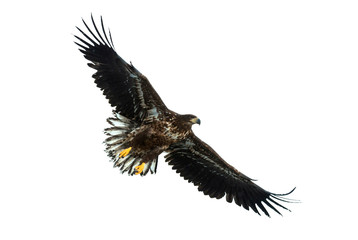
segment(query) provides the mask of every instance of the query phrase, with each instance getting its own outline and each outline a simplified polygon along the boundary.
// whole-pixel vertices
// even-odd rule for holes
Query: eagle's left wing
[[[80,50],[91,63],[87,64],[97,72],[93,76],[98,87],[101,89],[111,105],[116,108],[117,112],[129,119],[134,120],[139,124],[149,115],[156,115],[168,110],[165,105],[146,77],[137,70],[133,65],[126,62],[117,54],[114,48],[110,32],[108,37],[105,31],[102,18],[101,19],[101,26],[100,31],[97,27],[92,16],[91,18],[94,30],[93,30],[83,21],[88,32],[87,34],[77,27],[83,37],[75,36],[79,42],[75,42],[80,48]]]
[[[236,204],[243,207],[248,210],[251,209],[260,215],[256,205],[268,216],[270,216],[263,203],[278,213],[281,214],[275,207],[279,206],[284,209],[289,210],[280,204],[279,201],[290,202],[282,196],[290,194],[294,189],[290,192],[285,194],[275,194],[267,191],[257,185],[249,178],[224,161],[212,148],[198,138],[193,134],[185,140],[174,144],[168,149],[168,153],[165,157],[167,162],[171,165],[174,170],[187,180],[198,186],[198,190],[211,197],[219,199],[226,195],[226,200],[231,203],[234,198]]]

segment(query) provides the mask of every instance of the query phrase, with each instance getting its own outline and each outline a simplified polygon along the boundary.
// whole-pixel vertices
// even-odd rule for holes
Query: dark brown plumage
[[[143,75],[131,64],[126,63],[116,52],[113,45],[111,34],[107,36],[101,17],[101,29],[98,29],[92,17],[93,30],[83,21],[88,34],[77,28],[83,36],[81,37],[76,36],[80,50],[90,62],[88,65],[97,71],[93,75],[95,82],[114,108],[113,117],[107,119],[110,126],[104,130],[108,136],[105,142],[108,154],[114,162],[114,166],[119,168],[122,173],[126,172],[130,175],[138,174],[145,175],[149,172],[156,173],[158,157],[162,152],[166,152],[166,162],[183,177],[197,186],[199,191],[213,198],[221,198],[225,196],[228,203],[233,201],[247,210],[251,209],[260,215],[259,209],[269,216],[264,204],[278,213],[277,206],[287,210],[280,202],[289,202],[284,196],[290,194],[293,190],[286,194],[275,194],[267,191],[258,186],[249,178],[224,161],[212,148],[195,136],[191,129],[193,124],[200,124],[200,120],[195,115],[180,115],[168,109],[149,82],[147,78]]]

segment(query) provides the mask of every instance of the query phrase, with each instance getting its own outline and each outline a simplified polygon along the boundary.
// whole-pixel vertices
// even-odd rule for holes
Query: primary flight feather
[[[237,205],[260,214],[259,209],[269,216],[266,206],[280,214],[278,208],[288,209],[282,205],[282,202],[291,202],[284,197],[295,189],[285,194],[275,194],[265,190],[254,183],[252,179],[244,175],[226,162],[208,145],[195,136],[191,128],[193,124],[200,124],[200,118],[190,114],[182,115],[168,109],[163,102],[146,77],[142,74],[130,63],[125,62],[115,51],[111,35],[106,33],[102,19],[99,29],[91,16],[92,29],[83,21],[87,34],[77,27],[82,36],[75,36],[78,41],[76,43],[86,59],[91,62],[87,64],[96,71],[93,75],[96,85],[101,89],[111,105],[114,109],[113,116],[107,119],[110,126],[104,130],[108,136],[105,141],[107,153],[122,173],[126,172],[130,175],[145,175],[149,172],[156,173],[158,157],[161,153],[166,152],[165,158],[169,165],[185,179],[197,186],[198,190],[211,197],[219,199],[225,196],[228,203],[234,200]]]

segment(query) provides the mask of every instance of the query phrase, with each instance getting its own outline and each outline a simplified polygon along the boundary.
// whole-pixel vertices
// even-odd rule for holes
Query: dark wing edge
[[[91,62],[87,65],[96,70],[96,72],[93,77],[97,86],[102,90],[112,107],[115,107],[117,112],[130,119],[140,122],[150,114],[159,114],[167,109],[165,105],[157,93],[144,75],[143,75],[131,64],[126,63],[116,52],[113,43],[112,37],[109,30],[107,36],[101,16],[101,29],[99,30],[96,25],[92,15],[91,18],[94,30],[89,27],[83,19],[82,20],[88,32],[87,34],[79,28],[76,27],[83,37],[74,36],[78,41],[74,43],[77,44],[81,53],[83,53],[85,58]]]
[[[277,207],[290,211],[279,202],[291,203],[296,201],[284,197],[294,192],[295,188],[289,192],[284,194],[276,194],[267,191],[252,182],[253,180],[238,171],[233,167],[227,163],[209,146],[193,135],[186,140],[174,144],[168,149],[168,153],[165,157],[169,165],[185,179],[197,186],[198,190],[211,197],[219,199],[226,195],[226,200],[231,203],[233,199],[236,204],[243,207],[247,210],[251,209],[256,213],[261,215],[258,208],[269,217],[270,216],[264,204],[282,216]]]

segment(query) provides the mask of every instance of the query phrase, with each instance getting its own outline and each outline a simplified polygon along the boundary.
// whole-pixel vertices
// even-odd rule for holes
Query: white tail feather
[[[129,119],[113,111],[114,117],[108,118],[107,121],[111,126],[103,131],[108,137],[104,142],[106,145],[106,151],[111,158],[114,162],[114,167],[118,167],[121,173],[128,172],[129,175],[135,175],[135,167],[141,165],[141,159],[135,158],[130,152],[127,156],[120,158],[119,156],[121,151],[125,149],[124,144],[126,143],[126,139],[129,133],[131,133],[137,126],[137,124]],[[152,160],[145,165],[143,170],[141,174],[143,176],[149,172],[156,173],[157,159]]]

